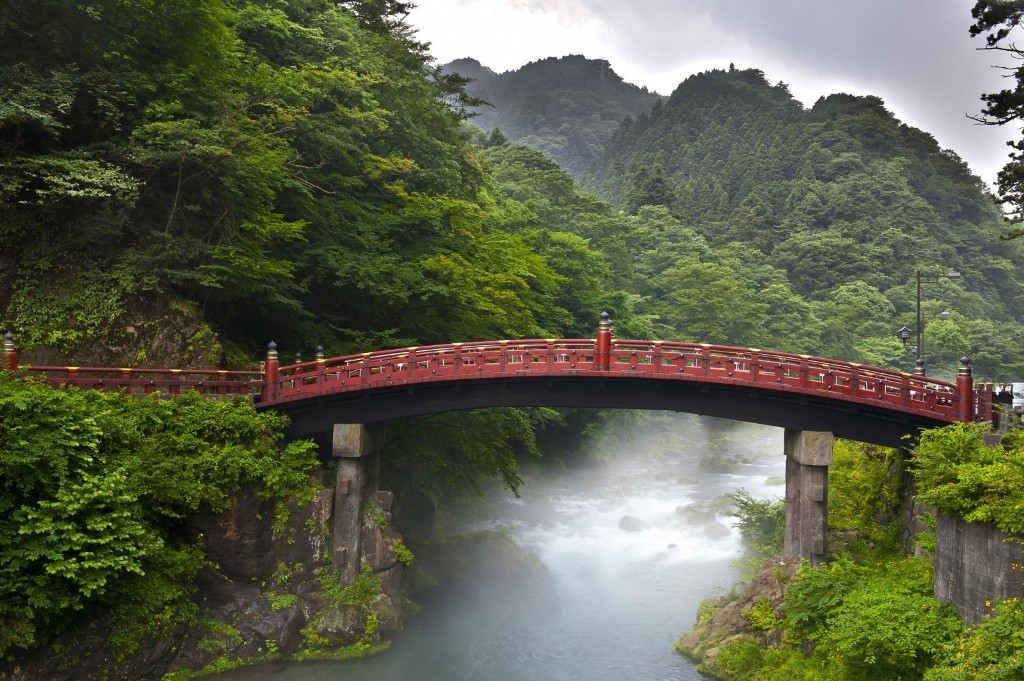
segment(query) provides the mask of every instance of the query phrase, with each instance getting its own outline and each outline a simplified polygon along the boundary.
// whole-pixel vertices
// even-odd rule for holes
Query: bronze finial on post
[[[962,357],[956,381],[957,391],[959,399],[957,411],[957,417],[959,421],[966,422],[975,421],[974,396],[972,370],[970,366],[970,359],[967,357]]]
[[[924,376],[926,375],[925,362],[923,358],[919,357],[915,362],[915,367],[913,372],[915,375]]]
[[[9,331],[5,333],[4,338],[3,346],[5,361],[5,366],[7,370],[12,372],[17,370],[18,366],[18,356],[13,339],[13,334]]]
[[[610,315],[604,310],[600,316],[598,327],[595,350],[594,364],[596,369],[605,370],[610,369],[611,359],[612,331],[613,324]]]

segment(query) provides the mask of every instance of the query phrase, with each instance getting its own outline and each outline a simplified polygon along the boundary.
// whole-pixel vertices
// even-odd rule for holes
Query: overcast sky
[[[785,82],[795,97],[809,107],[821,96],[837,92],[878,95],[901,121],[932,134],[942,147],[955,150],[983,180],[994,186],[995,176],[1007,159],[1006,141],[1019,135],[1016,128],[981,126],[966,118],[981,111],[980,94],[1006,88],[996,53],[979,51],[984,39],[969,37],[973,0],[414,0],[418,6],[407,19],[440,64],[468,56],[499,72],[517,69],[530,61],[573,54],[606,59],[623,79],[667,95],[687,76],[711,68],[760,68],[771,83]]]

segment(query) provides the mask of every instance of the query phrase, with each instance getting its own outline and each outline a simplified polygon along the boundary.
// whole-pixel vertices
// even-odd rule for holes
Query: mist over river
[[[674,417],[671,436],[639,440],[634,450],[616,453],[605,463],[566,473],[529,470],[519,499],[505,491],[495,497],[489,516],[464,529],[502,529],[509,532],[520,545],[535,552],[543,567],[525,577],[488,579],[489,570],[482,570],[474,580],[444,585],[420,600],[424,610],[410,618],[387,652],[367,660],[328,663],[274,664],[225,674],[217,679],[284,681],[344,680],[349,681],[673,681],[704,678],[690,661],[672,651],[673,642],[693,625],[700,601],[728,592],[739,578],[740,540],[736,529],[719,538],[725,527],[683,517],[676,508],[745,488],[756,498],[783,496],[783,430],[737,423],[733,430],[710,418]],[[735,519],[719,514],[716,521],[729,527]],[[718,433],[713,445],[708,430]]]

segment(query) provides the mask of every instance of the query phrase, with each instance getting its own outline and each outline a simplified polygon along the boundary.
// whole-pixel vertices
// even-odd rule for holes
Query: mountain
[[[578,54],[557,58],[552,57],[529,63],[517,70],[497,73],[471,58],[461,59],[442,66],[443,73],[455,73],[474,80],[466,87],[468,94],[483,99],[487,104],[475,108],[473,122],[486,131],[498,127],[509,140],[527,145],[544,152],[574,176],[578,176],[598,157],[621,123],[628,116],[635,117],[649,111],[663,96],[624,81],[605,60],[588,59]]]
[[[598,161],[585,174],[582,183],[633,214],[643,205],[665,205],[679,222],[696,227],[712,245],[739,241],[755,247],[769,264],[785,271],[796,292],[810,299],[826,299],[838,286],[860,280],[883,292],[908,283],[917,270],[951,268],[970,273],[972,291],[983,294],[985,303],[961,301],[964,306],[984,308],[986,315],[999,320],[1024,316],[1019,274],[1024,266],[1024,251],[1020,242],[999,240],[1005,228],[997,206],[980,181],[954,152],[940,147],[931,135],[899,122],[877,97],[836,94],[821,98],[809,110],[793,98],[784,84],[770,85],[760,71],[728,69],[692,75],[663,103],[621,126]]]

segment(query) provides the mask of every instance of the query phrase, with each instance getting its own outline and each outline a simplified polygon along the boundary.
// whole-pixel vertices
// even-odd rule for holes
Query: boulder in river
[[[714,505],[709,500],[699,500],[684,506],[680,506],[676,508],[676,514],[685,518],[687,523],[693,525],[701,525],[715,520],[717,515]]]
[[[704,532],[707,537],[714,539],[721,539],[731,535],[731,529],[723,523],[717,521],[713,521],[704,525]]]
[[[629,515],[625,515],[618,521],[618,527],[622,530],[628,532],[639,532],[645,529],[645,525],[641,520]]]

